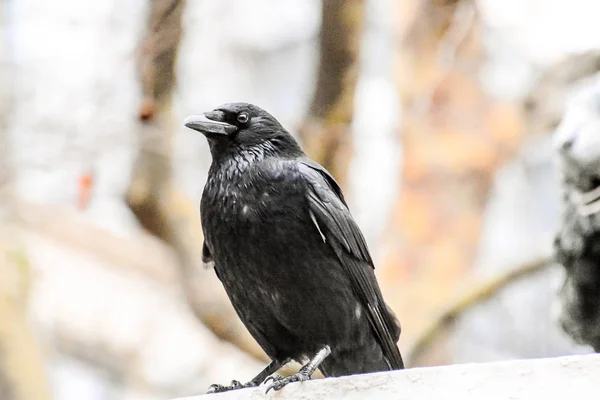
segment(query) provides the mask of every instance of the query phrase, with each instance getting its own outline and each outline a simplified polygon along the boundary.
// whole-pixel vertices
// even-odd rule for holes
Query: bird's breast
[[[247,183],[237,184],[233,183],[219,184],[216,190],[210,191],[203,196],[203,202],[202,213],[210,220],[206,223],[212,222],[227,223],[231,224],[231,227],[242,228],[242,224],[251,223],[259,224],[275,216],[280,211],[282,202],[285,202],[285,198],[275,191],[272,186],[255,185],[249,182]]]
[[[293,220],[300,218],[300,214],[303,210],[304,200],[302,189],[294,180],[284,174],[278,168],[257,167],[253,168],[247,167],[232,166],[210,175],[204,190],[201,205],[202,224],[206,235],[215,237],[210,239],[216,241],[226,236],[235,238],[240,241],[243,237],[246,241],[260,241],[279,233],[278,224],[293,224]]]
[[[317,246],[324,244],[309,217],[307,205],[301,185],[294,179],[276,170],[263,169],[222,177],[216,175],[209,178],[203,195],[201,209],[203,230],[217,266],[240,273],[247,271],[255,276],[263,273],[277,274],[281,273],[281,266],[290,264],[290,260],[304,261],[314,241]]]

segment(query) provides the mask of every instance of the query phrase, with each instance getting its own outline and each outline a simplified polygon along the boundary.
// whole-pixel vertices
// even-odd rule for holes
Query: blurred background
[[[553,320],[552,305],[561,270],[549,262],[550,246],[559,222],[561,196],[551,140],[569,94],[600,70],[600,4],[586,0],[187,0],[1,0],[0,15],[0,400],[156,400],[203,393],[211,383],[251,379],[267,360],[236,317],[213,270],[203,268],[200,258],[202,238],[198,206],[211,157],[204,137],[183,127],[183,118],[234,100],[254,103],[268,110],[301,141],[308,154],[332,171],[345,190],[349,204],[369,243],[384,296],[402,322],[401,349],[410,367],[590,353],[587,347],[575,346]]]

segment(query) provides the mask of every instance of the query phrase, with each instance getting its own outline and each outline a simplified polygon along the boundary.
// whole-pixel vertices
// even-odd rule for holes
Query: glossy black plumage
[[[270,115],[258,107],[244,103],[225,104],[206,116],[213,121],[204,121],[195,117],[188,118],[185,125],[206,134],[213,159],[201,203],[201,217],[204,234],[203,259],[213,261],[215,270],[241,320],[275,364],[283,364],[290,359],[300,361],[311,358],[325,348],[329,351],[319,367],[327,377],[403,368],[402,358],[396,344],[400,333],[399,324],[384,302],[374,274],[373,263],[363,236],[346,204],[341,190],[333,178],[322,166],[307,158],[291,135]],[[247,385],[258,385],[271,371],[265,371]]]

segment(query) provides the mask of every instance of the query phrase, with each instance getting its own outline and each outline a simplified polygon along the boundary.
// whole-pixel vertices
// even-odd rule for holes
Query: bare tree
[[[151,0],[147,36],[142,44],[139,61],[139,74],[143,97],[139,115],[140,122],[139,131],[140,148],[126,197],[126,202],[144,228],[171,246],[177,255],[181,269],[181,282],[189,303],[197,317],[222,339],[227,340],[260,359],[266,360],[266,356],[237,317],[221,285],[213,271],[203,269],[201,259],[202,236],[198,208],[176,188],[172,181],[172,150],[175,127],[171,110],[172,93],[175,82],[175,62],[181,35],[181,19],[184,9],[184,0]]]
[[[330,171],[342,184],[345,180],[352,147],[349,129],[353,114],[354,96],[359,70],[359,50],[363,24],[364,10],[364,0],[323,0],[322,5],[322,23],[320,37],[320,63],[316,88],[306,121],[300,132],[307,153]]]
[[[398,24],[403,30],[398,60],[398,81],[403,104],[402,138],[403,150],[402,190],[398,197],[387,235],[388,252],[384,253],[380,271],[384,293],[404,323],[404,343],[410,343],[438,312],[456,296],[459,283],[467,277],[478,246],[483,213],[494,175],[499,166],[513,155],[523,137],[516,107],[497,101],[484,90],[479,81],[479,71],[486,57],[481,40],[481,21],[476,2],[469,0],[412,0],[403,4],[405,9]]]

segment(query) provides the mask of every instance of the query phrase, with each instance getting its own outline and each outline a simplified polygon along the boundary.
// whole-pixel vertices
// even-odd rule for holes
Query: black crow
[[[185,126],[205,134],[213,158],[201,201],[201,221],[204,234],[203,257],[205,262],[214,262],[214,268],[241,320],[272,361],[263,371],[245,385],[233,380],[230,386],[212,385],[208,392],[218,392],[244,387],[257,386],[266,379],[273,380],[267,390],[279,390],[290,382],[308,380],[318,367],[325,376],[338,376],[404,368],[397,344],[401,328],[394,314],[385,304],[375,276],[373,262],[361,231],[351,215],[340,188],[334,179],[321,165],[307,158],[295,140],[274,117],[259,107],[245,103],[230,103],[199,116],[191,116],[186,119]],[[287,377],[269,377],[290,360],[308,361],[297,374]]]

